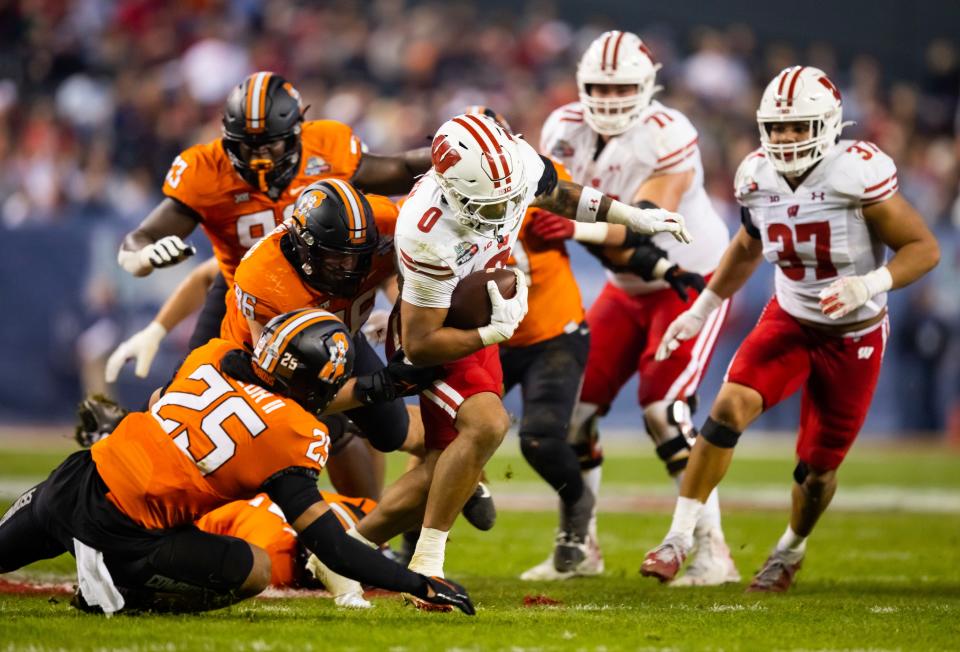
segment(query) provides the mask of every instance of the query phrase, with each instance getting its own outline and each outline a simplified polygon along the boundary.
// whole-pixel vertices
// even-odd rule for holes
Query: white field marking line
[[[960,514],[960,490],[952,489],[895,487],[879,485],[864,485],[855,487],[840,487],[830,507],[831,511],[874,512],[898,511],[937,514]],[[602,513],[630,513],[648,510],[654,511],[673,510],[676,496],[676,489],[665,483],[661,486],[628,484],[611,484],[601,488],[599,508]],[[723,509],[781,509],[790,506],[790,485],[786,482],[781,485],[731,486],[720,485],[720,498]],[[546,486],[535,483],[490,483],[491,489],[498,508],[503,511],[555,511],[557,499]],[[0,501],[13,501],[26,490],[40,482],[42,477],[0,480]]]

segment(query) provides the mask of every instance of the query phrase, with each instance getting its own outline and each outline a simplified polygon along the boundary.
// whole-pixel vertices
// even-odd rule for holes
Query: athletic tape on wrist
[[[594,188],[586,187],[582,187],[575,219],[579,222],[596,222],[603,194]]]

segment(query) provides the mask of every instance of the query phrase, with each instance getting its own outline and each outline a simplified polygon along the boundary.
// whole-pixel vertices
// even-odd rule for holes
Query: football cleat
[[[667,539],[660,545],[647,553],[640,568],[640,575],[648,577],[656,577],[662,584],[673,580],[686,558],[687,554],[679,540],[675,539]]]
[[[589,535],[586,540],[585,545],[586,556],[569,571],[557,571],[555,564],[557,554],[556,549],[546,560],[522,573],[520,579],[526,581],[554,581],[570,579],[576,577],[584,577],[601,575],[604,571],[604,560],[596,537]],[[559,533],[558,540],[563,536]]]
[[[725,542],[721,530],[711,530],[695,542],[695,550],[691,561],[682,576],[672,581],[670,585],[676,587],[701,586],[714,586],[732,582],[739,582],[741,577],[731,556],[729,548]]]
[[[461,511],[465,519],[474,527],[479,530],[484,531],[490,530],[494,526],[496,517],[496,508],[489,488],[481,481],[477,486],[475,491],[465,504]]]
[[[585,560],[588,552],[585,540],[573,534],[565,532],[561,532],[556,539],[553,556],[553,560],[554,568],[560,573],[572,571],[576,567]]]
[[[745,592],[781,593],[786,591],[792,586],[796,574],[802,566],[803,556],[801,555],[795,562],[791,561],[785,551],[774,550],[754,577]]]

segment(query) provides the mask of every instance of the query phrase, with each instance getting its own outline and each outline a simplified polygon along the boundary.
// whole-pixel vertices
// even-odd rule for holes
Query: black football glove
[[[386,367],[371,374],[356,377],[354,395],[358,401],[366,405],[391,401],[399,397],[416,395],[435,381],[443,377],[444,372],[442,366],[418,367],[404,361],[404,353],[399,349],[391,358]]]
[[[475,615],[475,608],[465,588],[455,581],[434,576],[423,576],[426,582],[422,594],[416,596],[430,604],[445,606],[452,606],[457,608],[468,615]],[[434,595],[429,595],[431,588]]]
[[[81,447],[88,448],[101,439],[112,432],[128,412],[111,399],[101,394],[96,394],[85,399],[78,404],[77,416],[78,420],[75,429],[75,439]]]
[[[703,291],[706,285],[706,281],[703,276],[697,273],[686,270],[677,265],[673,265],[664,274],[664,279],[679,296],[681,300],[685,303],[689,301],[688,289],[693,288],[699,293]]]

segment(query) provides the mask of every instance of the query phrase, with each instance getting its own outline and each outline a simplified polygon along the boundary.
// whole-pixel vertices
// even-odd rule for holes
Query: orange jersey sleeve
[[[371,206],[378,231],[381,236],[394,236],[396,224],[399,213],[399,205],[388,198],[384,196],[373,194],[365,194],[366,199],[368,200]]]
[[[530,228],[533,213],[542,209],[532,208],[527,211],[519,237],[512,250],[508,265],[519,267],[527,276],[529,284],[528,313],[505,346],[526,346],[550,339],[570,330],[585,318],[579,288],[570,265],[569,257],[563,242],[546,242],[536,236]],[[559,162],[554,161],[560,180],[572,180],[569,173]]]
[[[250,319],[264,325],[275,316],[295,309],[315,307],[329,311],[342,320],[352,334],[363,325],[374,306],[377,290],[382,283],[396,273],[392,242],[387,236],[374,255],[370,271],[356,297],[336,297],[317,290],[306,284],[283,254],[281,247],[282,229],[278,229],[252,249],[237,268],[233,291],[228,293],[226,314],[221,326],[221,337],[238,345],[252,348],[251,334],[247,320]]]
[[[233,280],[234,270],[247,250],[291,214],[296,199],[303,188],[317,180],[331,177],[348,180],[354,175],[362,156],[362,144],[346,124],[330,120],[304,122],[302,129],[302,151],[297,173],[287,188],[276,198],[272,198],[245,182],[234,169],[220,139],[184,150],[173,162],[163,185],[163,194],[188,206],[201,217],[201,225],[211,242],[221,270],[229,285]]]
[[[244,383],[221,372],[222,357],[237,346],[224,340],[213,340],[189,354],[163,395],[148,412],[130,413],[110,435],[93,446],[92,455],[99,473],[109,488],[108,498],[126,515],[147,529],[161,529],[191,523],[204,514],[232,500],[252,498],[268,478],[287,467],[302,467],[319,472],[327,461],[329,438],[326,427],[292,400],[277,396],[257,385]]]
[[[297,562],[298,543],[295,532],[287,522],[281,509],[262,492],[251,500],[236,501],[227,504],[207,514],[197,521],[197,527],[207,532],[240,538],[265,550],[271,559],[271,585],[279,587],[294,587],[299,573],[295,566]]]

